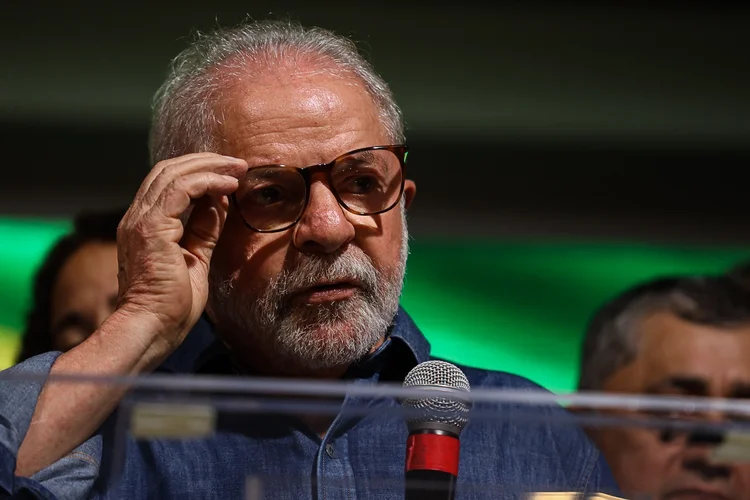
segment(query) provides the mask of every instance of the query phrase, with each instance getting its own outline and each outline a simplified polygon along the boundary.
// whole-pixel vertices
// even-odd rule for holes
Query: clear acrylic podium
[[[171,464],[162,470],[149,470],[151,483],[158,484],[173,466],[187,460],[199,465],[200,474],[180,476],[181,499],[204,497],[200,492],[217,477],[236,500],[265,500],[292,498],[296,491],[318,491],[312,498],[404,498],[403,463],[377,464],[379,455],[404,456],[407,409],[396,402],[408,397],[435,397],[434,392],[388,384],[373,385],[342,382],[320,382],[230,377],[204,377],[151,376],[134,379],[100,379],[93,383],[128,384],[130,390],[111,419],[111,440],[105,440],[102,473],[115,478],[131,473],[129,455],[168,451]],[[515,468],[513,457],[536,452],[511,435],[535,429],[552,435],[582,429],[590,435],[607,431],[620,433],[614,450],[617,470],[643,470],[647,463],[674,462],[663,470],[697,491],[703,488],[721,498],[750,498],[750,491],[743,491],[750,472],[750,403],[739,400],[716,400],[692,397],[595,394],[554,394],[543,391],[519,391],[473,388],[471,392],[472,408],[463,437],[471,428],[502,428],[495,441],[472,440],[470,447],[462,441],[456,499],[581,499],[580,490],[548,491],[539,486],[547,480],[528,472],[522,484],[504,479],[513,476],[502,471],[481,471],[482,467]],[[332,421],[348,421],[341,433],[356,431],[357,426],[371,425],[390,432],[368,435],[367,451],[353,443],[327,442],[321,437]],[[275,446],[286,436],[275,433],[289,422],[298,422],[297,430],[307,428],[309,443],[300,443],[299,438],[291,439],[268,458],[252,459],[259,442]],[[314,459],[305,462],[303,448],[320,439],[319,457],[346,456],[347,467],[316,475]],[[631,489],[619,497],[642,500],[662,497],[658,493]],[[637,447],[651,446],[654,456],[640,455],[639,463],[626,463]],[[249,435],[260,440],[238,451],[236,438]],[[54,382],[62,384],[92,383],[75,377]],[[509,462],[493,461],[493,453],[510,456]],[[611,498],[604,494],[587,491],[588,498]],[[573,453],[562,460],[574,461],[580,458]],[[562,449],[549,451],[553,455],[567,453]],[[524,456],[525,463],[533,463],[534,457]],[[545,411],[562,406],[568,411]],[[509,442],[514,449],[502,451]],[[156,493],[150,498],[164,498]]]

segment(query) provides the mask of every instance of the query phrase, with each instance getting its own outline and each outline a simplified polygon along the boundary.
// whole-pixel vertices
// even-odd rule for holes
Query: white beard
[[[396,266],[383,270],[377,270],[368,256],[359,248],[350,245],[343,253],[333,255],[301,254],[295,267],[283,271],[267,285],[257,300],[249,302],[235,285],[236,275],[221,281],[212,275],[209,298],[214,319],[222,329],[231,329],[249,336],[246,346],[256,346],[274,366],[268,367],[276,371],[285,372],[291,370],[307,372],[349,365],[366,355],[385,335],[397,313],[404,280],[408,253],[408,231],[402,203],[403,227],[400,259]],[[314,304],[293,304],[289,299],[295,292],[321,282],[334,282],[352,280],[361,284],[352,297],[345,300]]]

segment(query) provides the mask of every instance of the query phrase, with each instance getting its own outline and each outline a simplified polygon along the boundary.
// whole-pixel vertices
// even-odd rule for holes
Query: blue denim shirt
[[[18,449],[28,429],[44,380],[43,375],[47,374],[59,353],[46,353],[30,359],[20,364],[0,372],[0,499],[8,498],[71,499],[83,499],[89,497],[94,483],[97,477],[102,456],[102,436],[98,434],[82,444],[66,456],[29,478],[14,476]]]
[[[258,415],[219,418],[219,432],[208,439],[179,440],[157,439],[126,441],[124,466],[120,471],[105,463],[99,467],[99,477],[92,489],[90,478],[72,473],[68,478],[65,467],[57,467],[54,492],[61,498],[75,498],[89,487],[93,498],[137,500],[151,498],[218,499],[244,498],[248,478],[257,478],[262,482],[263,498],[285,500],[315,498],[328,500],[358,498],[402,499],[407,430],[403,419],[386,415],[399,404],[387,396],[371,401],[352,396],[345,398],[339,414],[322,438],[292,417],[279,415],[269,418]],[[605,461],[580,429],[570,424],[556,425],[551,421],[567,416],[563,408],[546,406],[532,408],[511,403],[493,404],[475,404],[473,412],[493,412],[499,416],[527,414],[523,422],[513,418],[471,419],[462,433],[457,499],[525,498],[529,491],[562,491],[619,493]],[[430,358],[430,345],[407,314],[401,309],[386,342],[374,353],[351,368],[345,377],[353,384],[373,384],[379,381],[400,381],[413,366]],[[190,339],[160,369],[165,372],[237,375],[224,349],[213,337],[210,325],[203,319],[190,334]],[[538,391],[543,389],[523,378],[506,373],[460,366],[474,387]],[[88,455],[108,457],[110,425],[105,425]],[[368,414],[347,411],[367,407]]]

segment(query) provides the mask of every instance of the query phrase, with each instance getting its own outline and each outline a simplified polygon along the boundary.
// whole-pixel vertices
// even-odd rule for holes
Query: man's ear
[[[404,185],[404,189],[405,207],[408,209],[414,198],[416,194],[416,185],[413,180],[406,179]]]

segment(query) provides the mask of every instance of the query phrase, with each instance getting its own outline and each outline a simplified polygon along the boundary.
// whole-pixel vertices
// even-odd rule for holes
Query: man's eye
[[[357,177],[353,177],[348,180],[346,184],[348,191],[354,194],[367,194],[374,190],[377,184],[376,180],[372,177],[368,176],[361,176]]]
[[[266,206],[283,201],[283,190],[278,186],[266,186],[264,187],[255,189],[246,196],[245,200],[257,205]]]

